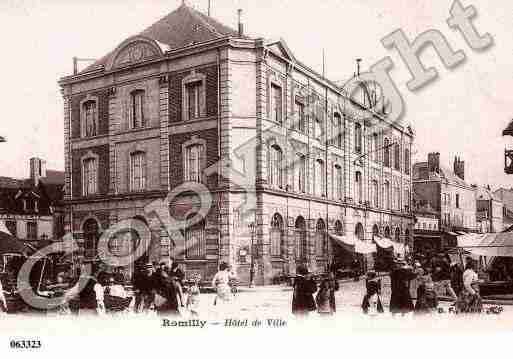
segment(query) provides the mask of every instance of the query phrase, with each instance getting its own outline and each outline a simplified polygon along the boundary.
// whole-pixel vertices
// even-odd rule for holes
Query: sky
[[[355,58],[362,58],[362,71],[388,55],[393,61],[392,78],[400,91],[406,106],[405,122],[411,124],[415,131],[415,161],[425,161],[429,152],[440,152],[442,163],[450,168],[456,155],[466,162],[466,178],[469,182],[494,187],[513,187],[513,178],[504,174],[504,147],[513,147],[513,138],[501,136],[502,131],[513,117],[513,81],[511,67],[513,56],[513,2],[506,0],[462,0],[462,6],[474,5],[478,14],[473,23],[480,34],[488,33],[494,38],[494,45],[486,51],[476,52],[469,48],[461,35],[446,25],[453,0],[320,0],[316,1],[296,0],[211,0],[212,16],[236,29],[238,8],[243,8],[246,33],[252,36],[284,39],[296,57],[318,71],[322,71],[322,50],[326,55],[326,76],[334,81],[349,79],[355,71]],[[64,169],[63,122],[63,102],[57,82],[59,78],[72,73],[72,57],[99,58],[113,49],[126,38],[138,33],[180,5],[182,0],[44,0],[0,0],[0,32],[3,54],[0,58],[1,99],[0,134],[8,139],[8,143],[0,143],[0,176],[28,177],[29,157],[45,158],[49,169]],[[439,74],[438,79],[415,93],[405,87],[411,76],[397,51],[384,48],[379,40],[400,27],[411,41],[420,33],[432,29],[441,31],[454,50],[463,50],[467,60],[461,65],[448,71],[431,47],[422,51],[421,58],[426,67],[435,66]],[[206,11],[208,0],[188,0],[189,4]]]

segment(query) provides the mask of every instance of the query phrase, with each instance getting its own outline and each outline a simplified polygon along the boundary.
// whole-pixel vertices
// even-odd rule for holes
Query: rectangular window
[[[271,86],[271,118],[273,121],[281,123],[282,121],[282,107],[283,109],[282,100],[282,91],[281,87],[273,84]]]
[[[339,148],[342,148],[342,123],[340,115],[337,112],[334,116],[334,127],[332,136],[334,140],[334,145]]]
[[[333,196],[335,200],[341,200],[343,195],[342,189],[343,187],[342,169],[339,165],[335,165],[334,170],[334,185]]]
[[[202,258],[206,257],[206,246],[205,231],[204,224],[202,223],[194,226],[186,231],[186,257],[195,259]]]
[[[363,199],[363,189],[362,185],[363,185],[362,181],[362,177],[361,172],[356,172],[355,177],[355,198],[357,203],[362,203]]]
[[[97,159],[91,158],[84,160],[83,165],[83,195],[86,196],[98,193],[97,192]]]
[[[305,133],[306,128],[305,121],[305,109],[304,111],[305,106],[303,102],[295,101],[296,122],[293,127],[295,129],[303,133]]]
[[[379,140],[378,135],[379,134],[375,133],[372,138],[372,150],[373,152],[372,157],[374,161],[375,162],[379,162],[379,149],[378,151],[379,145]]]
[[[295,180],[295,190],[304,194],[306,186],[305,182],[306,164],[305,156],[297,154],[296,158],[295,171],[295,176],[294,174]]]
[[[324,196],[325,194],[324,190],[325,186],[325,181],[324,164],[321,160],[317,160],[315,163],[315,194],[320,197]]]
[[[17,222],[15,221],[6,220],[5,223],[6,227],[9,231],[14,237],[17,237]]]
[[[132,114],[132,128],[139,128],[144,126],[144,98],[145,92],[141,90],[137,90],[132,93],[131,116]]]
[[[202,81],[196,81],[186,84],[185,87],[187,94],[187,98],[188,120],[192,120],[200,117],[200,101]]]
[[[456,200],[455,198],[456,204],[456,208],[460,208],[460,195],[458,194],[456,194]]]
[[[186,181],[195,182],[201,182],[202,170],[202,159],[203,147],[200,145],[195,145],[187,148],[186,152],[185,171],[186,174],[185,179]]]
[[[276,257],[281,257],[282,253],[281,252],[281,236],[282,238],[281,231],[280,231],[276,229],[273,229],[270,234],[271,240],[271,256]]]
[[[27,239],[30,240],[37,240],[38,237],[36,236],[38,235],[37,230],[37,222],[28,221],[26,225],[27,227]]]
[[[141,191],[145,189],[146,185],[146,159],[145,153],[139,152],[140,153],[135,153],[130,156],[130,187],[131,191]]]
[[[355,132],[354,136],[355,140],[354,147],[355,145],[355,152],[360,153],[361,153],[362,149],[362,128],[360,124],[356,122],[355,127]]]

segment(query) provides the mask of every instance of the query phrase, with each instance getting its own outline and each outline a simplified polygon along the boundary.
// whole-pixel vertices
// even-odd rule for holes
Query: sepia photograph
[[[0,0],[0,28],[3,38],[0,140],[0,353],[44,353],[65,338],[69,347],[91,335],[94,353],[104,345],[113,350],[120,337],[128,356],[143,341],[160,343],[168,338],[222,338],[233,334],[233,341],[285,335],[300,357],[302,335],[349,340],[350,335],[376,337],[411,335],[465,335],[458,340],[472,342],[473,335],[508,334],[513,328],[513,101],[511,66],[513,59],[513,3],[506,0],[324,0],[315,2],[304,0],[104,0]],[[258,357],[266,350],[253,343]],[[345,355],[362,355],[353,347]],[[321,349],[305,356],[325,355]]]

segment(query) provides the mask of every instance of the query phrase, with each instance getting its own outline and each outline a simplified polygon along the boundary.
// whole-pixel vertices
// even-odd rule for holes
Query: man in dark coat
[[[175,285],[167,270],[160,270],[155,276],[155,282],[156,286],[155,290],[156,294],[164,299],[164,302],[156,306],[157,314],[164,315],[179,315],[177,293]]]
[[[408,267],[404,261],[396,261],[394,268],[390,274],[391,282],[391,288],[390,311],[392,313],[407,313],[413,311],[414,308],[409,288],[410,288],[410,282],[416,276],[411,267]]]
[[[300,265],[297,269],[297,275],[295,279],[294,286],[292,304],[292,313],[296,315],[306,315],[310,312],[315,310],[316,306],[315,301],[313,295],[317,290],[317,286],[314,280],[310,276],[306,267],[307,266]]]
[[[153,265],[149,264],[145,264],[141,271],[136,272],[134,278],[135,300],[135,308],[136,312],[140,312],[148,310],[153,304],[154,300],[155,278],[153,275]]]

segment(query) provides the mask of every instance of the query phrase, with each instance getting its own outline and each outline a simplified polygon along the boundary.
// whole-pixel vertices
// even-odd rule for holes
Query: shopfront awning
[[[374,241],[378,247],[382,248],[383,249],[391,250],[393,248],[393,244],[391,240],[388,238],[384,237],[374,236]]]
[[[367,254],[376,252],[376,245],[370,241],[361,240],[353,236],[341,236],[330,234],[330,238],[338,245],[344,249],[351,252],[356,253]]]
[[[490,257],[513,257],[513,232],[507,232],[503,233],[492,233],[478,234],[470,233],[466,235],[458,237],[458,247],[466,250],[475,255]]]

